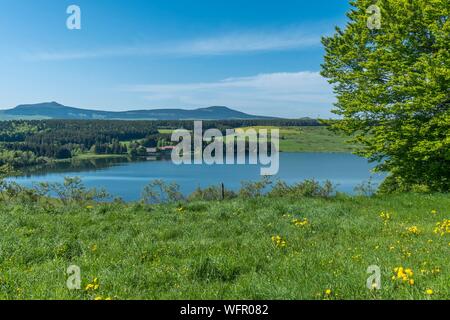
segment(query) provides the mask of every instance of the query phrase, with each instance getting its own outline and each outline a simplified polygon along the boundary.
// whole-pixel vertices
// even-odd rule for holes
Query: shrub
[[[430,193],[430,186],[423,184],[415,184],[406,182],[405,180],[395,175],[391,175],[386,178],[380,186],[378,192],[380,194],[395,194],[411,192],[416,193]]]
[[[328,198],[336,194],[335,186],[329,181],[326,181],[322,186],[317,180],[311,179],[313,180],[306,180],[302,182],[290,185],[282,181],[278,181],[273,188],[268,194],[269,197],[315,197]]]
[[[267,191],[267,189],[273,182],[269,176],[264,176],[261,180],[256,182],[248,181],[241,182],[242,187],[239,191],[239,196],[245,199],[246,198],[254,198],[263,196],[265,191]]]
[[[377,184],[373,183],[372,178],[371,176],[369,179],[369,180],[358,185],[354,188],[354,190],[357,195],[366,196],[372,196],[376,194],[377,192]]]
[[[199,187],[193,193],[189,195],[188,200],[191,201],[199,201],[197,200],[206,201],[214,201],[227,199],[231,199],[236,197],[236,193],[230,190],[228,190],[224,188],[222,193],[222,186],[211,186],[203,189]]]
[[[144,189],[142,195],[142,201],[147,204],[162,203],[170,203],[184,200],[184,196],[181,194],[179,185],[175,183],[168,184],[161,180],[154,180],[147,185]]]
[[[66,177],[63,183],[41,183],[35,187],[35,191],[42,196],[52,196],[56,195],[62,202],[63,204],[67,204],[71,202],[78,202],[83,203],[93,201],[101,201],[110,198],[110,195],[104,190],[91,189],[87,189],[79,177],[70,178]]]

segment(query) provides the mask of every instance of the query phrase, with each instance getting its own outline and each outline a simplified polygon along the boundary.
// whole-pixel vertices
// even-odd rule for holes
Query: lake
[[[120,197],[127,201],[138,200],[145,185],[156,179],[178,183],[183,194],[189,194],[197,188],[224,183],[227,189],[238,190],[241,181],[256,180],[261,180],[259,165],[174,165],[170,160],[144,161],[131,162],[124,159],[98,159],[96,160],[84,160],[56,163],[40,168],[29,169],[23,176],[7,179],[29,187],[41,182],[63,182],[64,177],[80,177],[86,186],[90,188],[105,188],[113,197]],[[383,175],[370,173],[374,165],[368,163],[366,159],[351,154],[337,153],[280,153],[280,172],[274,177],[289,183],[293,183],[308,179],[315,179],[321,182],[328,180],[336,184],[339,191],[353,194],[355,186],[368,181],[371,176],[373,184],[378,184],[384,179]]]

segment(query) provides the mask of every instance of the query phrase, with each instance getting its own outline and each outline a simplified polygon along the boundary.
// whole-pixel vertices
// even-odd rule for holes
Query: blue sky
[[[248,113],[292,117],[312,116],[329,117],[334,99],[330,86],[319,75],[323,54],[320,37],[333,32],[334,26],[345,24],[345,14],[349,7],[346,0],[280,0],[276,1],[232,0],[223,1],[209,0],[113,0],[43,0],[37,1],[15,0],[0,0],[0,109],[10,108],[19,104],[55,101],[71,106],[96,109],[119,110],[181,107],[187,109],[217,105],[225,105]],[[74,4],[81,8],[81,30],[66,29],[67,7]]]

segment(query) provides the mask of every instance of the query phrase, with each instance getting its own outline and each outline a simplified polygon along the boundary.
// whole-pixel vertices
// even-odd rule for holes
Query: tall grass
[[[450,197],[442,194],[428,195],[408,194],[365,197],[353,197],[320,193],[311,192],[310,182],[287,195],[280,192],[271,195],[263,192],[246,197],[238,194],[224,200],[199,201],[197,197],[164,204],[110,202],[80,201],[62,201],[40,195],[5,197],[0,201],[0,222],[3,230],[0,234],[0,299],[292,299],[448,299],[450,283],[449,257],[450,239],[448,231],[435,233],[436,223],[449,219]],[[366,289],[367,268],[372,265],[380,266],[383,286],[380,291]],[[72,264],[81,268],[82,290],[70,290],[66,287],[67,269]],[[412,269],[414,284],[396,278],[398,267]],[[98,287],[90,286],[97,281]]]

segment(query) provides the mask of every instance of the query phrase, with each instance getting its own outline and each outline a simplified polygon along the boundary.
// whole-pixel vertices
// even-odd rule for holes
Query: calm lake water
[[[229,189],[235,190],[239,189],[241,181],[254,180],[260,180],[260,165],[184,165],[178,166],[173,164],[170,160],[129,162],[125,159],[100,159],[95,160],[76,161],[60,163],[26,172],[24,176],[8,179],[22,185],[30,187],[39,182],[63,182],[64,177],[80,177],[86,186],[90,188],[105,188],[113,197],[120,197],[127,201],[134,201],[140,198],[143,188],[152,180],[159,179],[169,182],[175,182],[179,184],[182,192],[187,195],[192,192],[198,187],[205,187],[222,183]],[[383,176],[371,173],[373,165],[368,163],[367,160],[350,154],[328,153],[280,153],[280,169],[278,174],[275,178],[281,179],[288,183],[293,183],[312,178],[322,182],[328,179],[336,185],[339,191],[353,193],[355,186],[368,181],[371,176],[374,184],[382,182]]]

